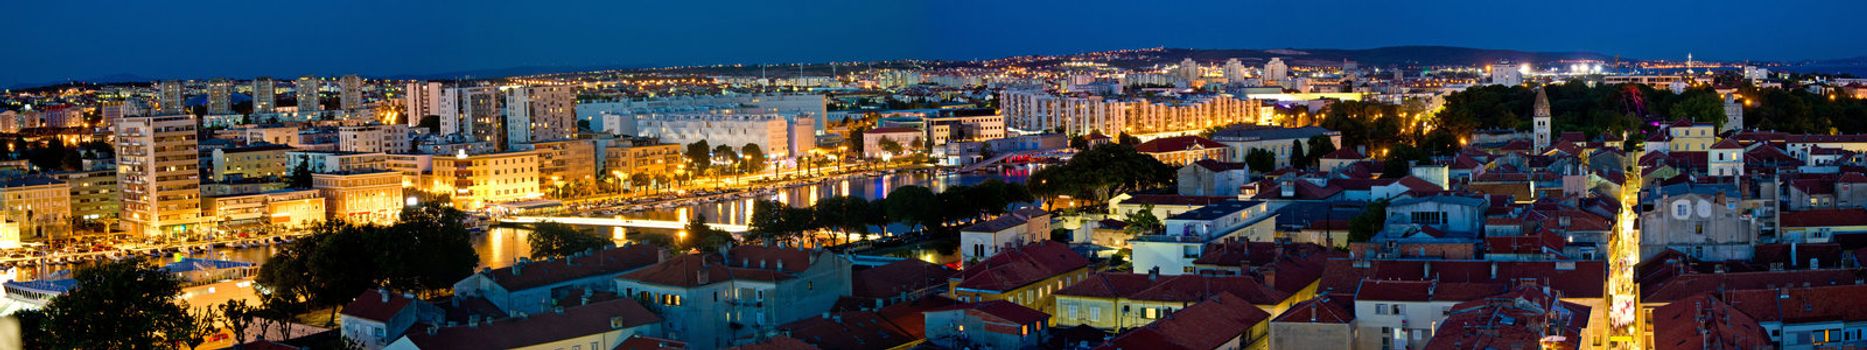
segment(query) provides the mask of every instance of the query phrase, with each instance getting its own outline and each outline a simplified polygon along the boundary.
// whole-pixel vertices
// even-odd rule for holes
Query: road
[[[1611,349],[1643,349],[1646,342],[1640,310],[1639,287],[1635,281],[1634,268],[1640,261],[1640,233],[1637,225],[1639,198],[1642,181],[1639,165],[1629,166],[1619,197],[1620,209],[1609,243],[1609,274],[1607,282],[1607,290],[1609,310],[1609,344]]]

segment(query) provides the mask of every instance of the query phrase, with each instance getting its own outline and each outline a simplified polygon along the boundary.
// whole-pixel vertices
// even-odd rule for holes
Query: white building
[[[577,131],[575,111],[575,95],[571,86],[525,86],[502,89],[506,97],[505,107],[506,141],[508,145],[568,139],[574,136]]]
[[[1042,210],[1030,208],[1022,208],[990,220],[969,226],[961,230],[962,262],[969,263],[983,260],[997,254],[999,251],[1049,239],[1051,223],[1049,213]]]
[[[1276,213],[1265,202],[1228,200],[1171,216],[1165,220],[1166,232],[1159,234],[1138,236],[1129,240],[1132,249],[1134,273],[1147,273],[1156,269],[1163,275],[1191,274],[1197,271],[1193,261],[1203,255],[1204,248],[1210,243],[1229,238],[1236,238],[1257,241],[1269,241],[1274,238]]]
[[[271,77],[258,77],[252,81],[252,89],[251,93],[253,101],[253,114],[259,114],[274,113],[276,108],[276,83]]]
[[[347,75],[340,78],[339,83],[341,92],[340,95],[340,109],[347,111],[351,111],[363,108],[363,97],[362,95],[363,83],[362,79],[356,75]]]
[[[659,138],[663,143],[688,144],[705,140],[710,145],[727,145],[737,148],[747,144],[757,144],[770,159],[781,159],[790,157],[799,152],[816,147],[814,119],[806,115],[757,114],[721,114],[661,114],[642,116],[637,122],[639,136]]]
[[[436,82],[415,81],[407,84],[403,90],[404,98],[404,115],[405,123],[411,126],[418,125],[424,116],[439,116],[442,101],[441,96],[443,88],[442,83]]]
[[[197,122],[192,115],[170,115],[157,117],[126,117],[117,124],[115,134],[121,209],[118,214],[124,228],[133,236],[149,236],[189,232],[199,220],[201,196],[196,126]]]
[[[1263,69],[1263,86],[1282,86],[1288,76],[1289,69],[1286,63],[1279,57],[1273,57],[1270,61],[1266,63]]]

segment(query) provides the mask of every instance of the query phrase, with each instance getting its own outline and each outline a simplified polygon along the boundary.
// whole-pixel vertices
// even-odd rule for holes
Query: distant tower
[[[1232,58],[1227,60],[1224,65],[1223,72],[1227,83],[1232,84],[1243,84],[1248,78],[1247,69],[1241,64],[1240,60],[1236,58]]]
[[[183,104],[184,96],[183,88],[181,82],[172,80],[160,82],[158,86],[158,103],[157,107],[158,115],[171,115],[182,114],[185,109]]]
[[[1284,81],[1287,77],[1288,71],[1288,66],[1279,58],[1275,57],[1265,64],[1263,77],[1265,86],[1281,86]]]
[[[353,111],[362,108],[362,96],[361,92],[363,83],[360,77],[356,75],[347,75],[340,78],[339,84],[341,92],[340,99],[340,109],[347,111]]]
[[[225,79],[215,79],[210,82],[208,86],[208,94],[207,115],[227,115],[232,114],[231,101],[231,96],[233,88],[233,83]]]
[[[1735,100],[1736,93],[1725,94],[1723,107],[1725,116],[1725,121],[1720,130],[1721,133],[1736,130],[1742,130],[1744,126],[1744,113],[1742,108],[1742,104]]]
[[[1184,58],[1179,65],[1176,72],[1179,77],[1184,80],[1187,86],[1192,86],[1202,77],[1201,70],[1197,62],[1190,58]]]
[[[252,81],[253,114],[272,113],[276,106],[276,88],[275,81],[269,77],[258,77]]]
[[[1359,66],[1357,62],[1346,59],[1343,60],[1342,79],[1345,82],[1355,82],[1359,76]]]
[[[308,75],[300,77],[295,84],[298,113],[302,116],[306,116],[307,121],[312,116],[317,115],[321,109],[319,98],[319,92],[322,84],[317,77]]]
[[[1534,104],[1533,116],[1535,145],[1539,151],[1548,149],[1551,145],[1552,141],[1551,122],[1551,113],[1548,101],[1545,88],[1537,88],[1538,92]]]

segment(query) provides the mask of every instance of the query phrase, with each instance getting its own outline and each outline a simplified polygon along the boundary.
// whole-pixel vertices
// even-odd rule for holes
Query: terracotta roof
[[[961,231],[970,232],[996,232],[1019,226],[1024,225],[1032,219],[1049,214],[1043,210],[1027,208],[1022,208],[1009,213],[995,217],[995,218],[966,227]]]
[[[1825,227],[1848,226],[1860,226],[1867,225],[1867,209],[1853,208],[1846,209],[1814,209],[1799,211],[1784,211],[1780,213],[1780,226],[1787,228],[1792,227]]]
[[[499,319],[475,326],[470,325],[438,328],[431,334],[426,331],[430,326],[418,324],[406,335],[407,339],[422,348],[445,349],[508,349],[528,346],[612,331],[616,329],[648,325],[660,322],[662,319],[632,299],[622,298],[563,309],[561,312],[544,312],[523,317]]]
[[[786,332],[789,336],[826,350],[869,350],[890,349],[918,339],[900,326],[873,312],[841,312],[830,314],[828,319],[822,316],[815,316],[785,324],[778,327],[780,331]]]
[[[985,302],[957,304],[945,307],[925,311],[930,312],[971,309],[1006,321],[1022,325],[1041,324],[1046,325],[1051,316],[1043,312],[1003,300],[994,300]]]
[[[1282,323],[1323,323],[1344,324],[1354,321],[1355,314],[1336,302],[1343,299],[1332,299],[1325,296],[1321,296],[1296,304],[1278,316],[1273,322]]]
[[[1320,277],[1328,259],[1346,255],[1313,243],[1280,243],[1274,242],[1220,241],[1208,245],[1200,258],[1194,260],[1195,265],[1241,267],[1253,267],[1255,271],[1247,271],[1265,281],[1265,271],[1274,271],[1273,279],[1264,283],[1287,294],[1294,294],[1304,289]]]
[[[638,334],[630,337],[617,346],[614,350],[677,350],[686,348],[686,343],[680,341],[668,339],[642,336]]]
[[[1735,139],[1730,138],[1726,138],[1714,144],[1709,149],[1742,149],[1745,147],[1739,144]]]
[[[1819,269],[1813,270],[1769,271],[1761,272],[1693,273],[1687,273],[1664,279],[1652,280],[1643,284],[1640,289],[1643,294],[1641,300],[1659,303],[1683,299],[1695,294],[1710,290],[1736,291],[1741,290],[1766,290],[1789,286],[1820,286],[1842,284],[1853,284],[1856,280],[1867,279],[1867,269]]]
[[[1774,289],[1727,291],[1724,298],[1728,304],[1760,322],[1781,322],[1786,324],[1843,321],[1849,322],[1867,320],[1867,298],[1858,297],[1867,293],[1867,285],[1859,284],[1803,287]]]
[[[1318,289],[1342,292],[1354,291],[1363,278],[1387,280],[1423,280],[1437,277],[1441,283],[1465,283],[1506,281],[1526,278],[1545,281],[1554,289],[1562,292],[1564,298],[1601,298],[1605,282],[1606,264],[1602,261],[1500,261],[1466,260],[1366,260],[1367,267],[1357,267],[1351,259],[1330,259]]]
[[[1148,153],[1159,153],[1176,152],[1197,149],[1226,148],[1224,144],[1195,135],[1169,137],[1156,139],[1142,143],[1134,148],[1137,152]]]
[[[892,304],[882,308],[878,313],[916,338],[925,338],[925,312],[959,304],[957,301],[940,295],[931,295],[917,300]]]
[[[382,322],[386,322],[410,304],[417,301],[404,295],[380,289],[370,289],[365,291],[343,307],[342,314],[354,317]]]
[[[852,274],[852,297],[877,299],[893,297],[905,293],[946,285],[949,278],[957,272],[940,265],[915,259],[906,259],[876,267],[857,271]]]
[[[1244,170],[1248,169],[1248,165],[1245,163],[1223,162],[1210,159],[1202,159],[1192,163],[1192,164],[1213,172],[1222,172],[1236,170]]]
[[[738,246],[730,249],[727,257],[714,253],[685,254],[654,265],[619,276],[618,279],[668,286],[689,287],[704,285],[738,279],[762,281],[776,281],[786,279],[809,268],[813,261],[813,251],[802,249],[755,246]]]
[[[1365,159],[1368,157],[1351,148],[1345,147],[1344,148],[1338,149],[1321,157],[1321,159]]]
[[[1096,349],[1128,349],[1201,350],[1216,349],[1227,342],[1248,332],[1255,326],[1268,320],[1272,316],[1250,302],[1235,296],[1223,293],[1181,310],[1169,313],[1168,316],[1122,334],[1101,345]]]
[[[1721,350],[1766,349],[1773,344],[1767,334],[1756,320],[1712,296],[1708,292],[1692,296],[1654,309],[1650,317],[1654,334],[1654,348],[1660,350],[1709,349]]]
[[[804,342],[795,338],[784,336],[776,336],[759,343],[726,348],[729,350],[819,350],[816,346]]]
[[[518,265],[483,272],[496,283],[509,291],[523,290],[576,279],[601,275],[621,273],[656,263],[660,256],[659,248],[649,245],[638,244],[602,250],[588,256],[525,262]]]
[[[1586,326],[1589,313],[1588,306],[1563,302],[1530,286],[1522,286],[1502,295],[1476,300],[1455,305],[1424,348],[1429,350],[1500,349],[1522,349],[1545,348],[1540,346],[1550,336],[1562,336],[1565,340],[1555,347],[1561,349],[1577,349],[1582,342],[1582,330]]]
[[[1563,237],[1550,231],[1546,228],[1521,236],[1497,236],[1485,237],[1487,252],[1494,254],[1527,254],[1560,253],[1566,244]]]
[[[1089,261],[1076,253],[1063,243],[1046,240],[1000,252],[961,271],[957,276],[960,280],[956,287],[976,290],[1007,291],[1088,266]]]
[[[1123,298],[1135,300],[1192,302],[1205,299],[1221,293],[1228,293],[1258,305],[1273,305],[1281,303],[1289,294],[1263,285],[1255,278],[1248,276],[1157,275],[1126,273],[1096,273],[1083,281],[1058,291],[1057,295],[1105,298]]]

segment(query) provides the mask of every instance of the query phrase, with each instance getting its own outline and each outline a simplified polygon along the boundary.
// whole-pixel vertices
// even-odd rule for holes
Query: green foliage
[[[1363,212],[1350,220],[1349,225],[1349,242],[1367,242],[1377,233],[1382,230],[1386,221],[1386,209],[1389,203],[1387,200],[1380,200],[1369,203],[1365,208]]]
[[[885,215],[892,220],[922,227],[933,227],[939,225],[940,221],[938,197],[930,189],[920,186],[904,186],[896,188],[886,195],[883,205]]]
[[[607,249],[613,247],[614,243],[605,237],[590,233],[569,225],[555,222],[545,222],[532,225],[530,236],[528,240],[533,257],[548,258],[563,257],[586,251]]]
[[[794,208],[776,201],[766,200],[761,200],[754,203],[753,212],[749,226],[751,233],[768,242],[798,240],[802,239],[803,232],[816,228],[811,209],[801,208]]]
[[[233,335],[236,344],[243,344],[247,342],[246,335],[246,330],[253,326],[261,311],[241,299],[235,299],[222,304],[213,309],[220,314],[218,318],[220,327],[228,330]]]
[[[742,171],[746,173],[756,173],[763,170],[768,159],[761,147],[756,144],[748,143],[740,149]]]
[[[1132,237],[1136,236],[1160,233],[1164,228],[1163,222],[1153,213],[1154,205],[1144,205],[1141,209],[1128,214],[1124,220],[1127,225],[1123,229],[1124,233]]]
[[[1043,169],[1032,175],[1027,183],[1031,193],[1047,196],[1067,195],[1091,201],[1104,201],[1120,193],[1170,186],[1174,179],[1174,169],[1149,156],[1136,152],[1132,145],[1123,143],[1100,146],[1077,154],[1064,164]]]
[[[685,229],[687,236],[674,242],[675,246],[679,251],[712,249],[735,241],[732,234],[724,231],[707,226],[706,216],[696,213],[688,223]]]
[[[704,174],[711,164],[711,149],[706,140],[699,140],[686,146],[684,154],[690,164],[692,164],[692,171],[696,174]]]
[[[1336,147],[1332,138],[1326,135],[1319,135],[1313,137],[1308,140],[1308,152],[1305,153],[1306,157],[1302,159],[1301,165],[1305,167],[1316,166],[1319,162],[1320,158],[1336,151]]]
[[[1721,126],[1724,121],[1724,111],[1722,98],[1714,92],[1703,90],[1688,91],[1687,96],[1669,109],[1670,115],[1674,118],[1683,118],[1692,120],[1696,122],[1709,122]]]
[[[882,151],[892,155],[898,155],[903,154],[903,146],[899,143],[890,138],[883,138],[878,144]]]
[[[1072,233],[1069,229],[1061,228],[1053,228],[1050,233],[1050,240],[1065,243],[1070,243],[1073,239]]]
[[[1299,168],[1303,167],[1305,163],[1304,160],[1310,157],[1308,156],[1304,150],[1304,144],[1302,140],[1292,140],[1290,158],[1291,166],[1295,168]]]
[[[309,166],[309,162],[301,162],[292,172],[290,180],[290,184],[293,188],[304,189],[312,188],[313,176]]]
[[[729,164],[733,164],[724,169],[720,172],[731,172],[739,169],[738,165],[740,161],[739,157],[735,149],[728,145],[719,145],[714,148],[712,152],[714,159],[722,160]]]
[[[65,294],[54,298],[41,313],[27,316],[36,327],[25,328],[22,338],[47,348],[76,349],[152,349],[189,348],[198,342],[202,323],[213,324],[211,317],[189,312],[187,305],[178,301],[182,283],[177,277],[158,267],[134,258],[99,263],[79,268],[74,274],[77,286]]]
[[[453,283],[471,274],[479,260],[471,245],[471,237],[464,225],[465,213],[431,202],[402,212],[400,222],[388,227],[352,224],[339,221],[325,223],[312,229],[312,234],[285,246],[266,264],[262,266],[256,280],[270,292],[264,299],[270,310],[297,311],[332,307],[331,323],[335,318],[335,306],[343,305],[367,289],[379,287],[423,293],[432,293],[450,288]]]
[[[1261,173],[1265,173],[1276,170],[1276,162],[1275,155],[1271,152],[1265,149],[1257,148],[1252,148],[1247,153],[1245,159],[1247,164],[1253,172]]]

